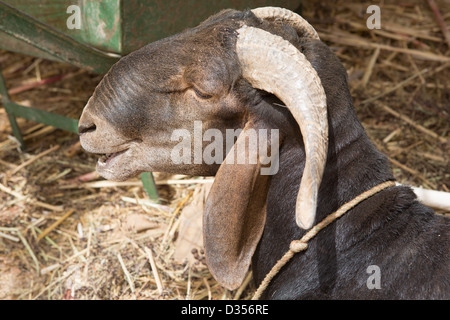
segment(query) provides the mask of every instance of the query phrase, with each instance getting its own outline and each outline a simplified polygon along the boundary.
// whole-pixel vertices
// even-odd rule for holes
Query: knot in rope
[[[297,253],[307,249],[308,246],[307,243],[304,242],[300,240],[293,240],[290,244],[290,250],[295,253]]]

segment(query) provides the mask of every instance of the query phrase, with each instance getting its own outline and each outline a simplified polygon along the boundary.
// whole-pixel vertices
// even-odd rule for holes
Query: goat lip
[[[110,153],[102,154],[98,160],[98,162],[97,164],[102,167],[109,166],[116,158],[124,153],[128,150],[128,148],[121,151]]]

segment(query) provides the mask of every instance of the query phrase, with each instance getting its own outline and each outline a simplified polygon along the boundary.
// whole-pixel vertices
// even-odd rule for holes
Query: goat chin
[[[301,238],[310,227],[352,199],[382,182],[394,180],[387,158],[373,146],[357,117],[347,83],[346,70],[309,24],[295,13],[279,8],[260,8],[253,11],[224,10],[196,27],[150,44],[124,57],[112,67],[99,84],[83,111],[79,128],[81,145],[89,152],[102,154],[98,170],[110,179],[125,179],[134,174],[145,171],[217,175],[205,206],[203,225],[206,259],[212,275],[225,287],[232,290],[240,286],[250,266],[256,283],[260,283],[273,266],[289,248],[290,242]],[[306,251],[295,255],[281,270],[265,290],[262,297],[268,299],[448,299],[450,294],[448,273],[449,219],[438,215],[420,203],[409,186],[395,186],[378,193],[360,203],[327,227],[311,240]],[[182,132],[194,139],[186,144],[203,151],[209,142],[202,138],[196,140],[195,121],[201,122],[201,137],[207,131],[224,136],[227,130],[240,130],[231,152],[226,146],[215,150],[226,156],[222,163],[209,163],[188,154],[186,161],[174,161],[173,155],[185,149],[173,136],[174,132]],[[277,156],[277,172],[271,175],[262,175],[268,152]],[[258,139],[252,144],[246,135],[255,130],[278,134],[276,139]],[[254,162],[236,163],[229,159],[237,155],[253,157]]]

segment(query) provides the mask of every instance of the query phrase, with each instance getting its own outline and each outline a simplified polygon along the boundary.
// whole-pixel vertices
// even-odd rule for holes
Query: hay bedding
[[[149,202],[138,179],[119,184],[104,181],[93,173],[97,158],[81,151],[76,135],[19,119],[28,147],[27,152],[21,152],[11,134],[4,108],[0,112],[0,299],[248,299],[255,289],[249,277],[241,289],[230,293],[216,283],[205,266],[197,222],[209,184],[200,178],[156,174],[162,200],[159,206]],[[449,147],[449,57],[450,47],[436,16],[425,1],[387,2],[381,5],[381,30],[366,29],[366,9],[371,3],[350,4],[344,1],[311,3],[305,2],[303,15],[314,25],[322,39],[332,47],[347,69],[352,93],[359,117],[374,142],[391,160],[395,177],[399,182],[450,192]],[[14,101],[75,117],[79,116],[83,107],[101,77],[67,65],[7,52],[0,52],[0,62]],[[435,1],[445,25],[450,19],[450,8],[443,2]],[[52,79],[46,83],[40,79]]]

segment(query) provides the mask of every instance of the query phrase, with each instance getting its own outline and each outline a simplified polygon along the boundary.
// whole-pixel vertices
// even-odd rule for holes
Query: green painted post
[[[159,197],[155,182],[154,183],[154,178],[151,172],[146,172],[141,174],[141,180],[143,184],[145,190],[150,199],[158,203],[159,201]]]
[[[16,120],[15,115],[10,111],[12,111],[9,105],[11,103],[7,88],[2,74],[2,70],[0,68],[0,88],[1,100],[7,113],[8,119],[9,119],[13,134],[19,142],[21,146],[21,149],[24,150],[25,146],[24,141]]]
[[[15,116],[27,119],[36,122],[45,124],[57,128],[77,134],[78,134],[78,120],[57,114],[42,110],[30,107],[26,107],[12,102],[7,102],[7,109],[9,109],[9,113]]]

